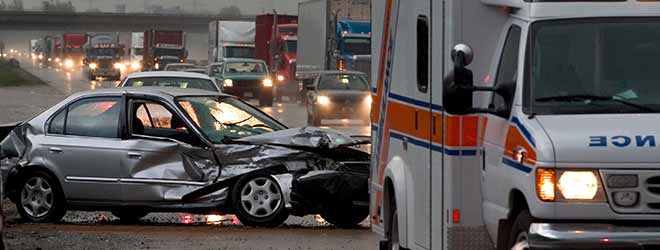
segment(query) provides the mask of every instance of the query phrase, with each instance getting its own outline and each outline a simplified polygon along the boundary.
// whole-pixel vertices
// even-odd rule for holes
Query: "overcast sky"
[[[74,5],[77,11],[83,11],[89,9],[99,9],[105,12],[114,12],[117,4],[125,4],[128,12],[143,12],[145,6],[152,5],[160,5],[166,8],[176,6],[180,6],[185,12],[199,12],[203,10],[209,12],[218,12],[221,8],[233,5],[240,7],[243,14],[255,14],[269,12],[274,9],[281,13],[292,14],[297,14],[297,3],[305,0],[70,0]],[[24,5],[24,9],[28,10],[33,9],[40,9],[44,0],[23,0]],[[60,0],[60,2],[67,2],[68,0]],[[11,0],[3,0],[6,2],[11,2]]]

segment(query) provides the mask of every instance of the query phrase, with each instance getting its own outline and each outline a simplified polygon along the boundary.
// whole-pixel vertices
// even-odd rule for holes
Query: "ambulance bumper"
[[[639,250],[660,249],[660,226],[639,227],[633,226],[622,226],[606,224],[556,223],[535,223],[530,226],[529,242],[529,248],[523,247],[519,249],[540,250],[560,249],[569,250],[596,249]]]

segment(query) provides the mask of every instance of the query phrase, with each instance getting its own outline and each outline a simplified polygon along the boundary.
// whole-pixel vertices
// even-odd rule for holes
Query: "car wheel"
[[[395,250],[399,250],[400,248],[399,235],[398,228],[399,230],[398,223],[398,214],[396,209],[395,207],[390,218],[390,229],[387,233],[388,245],[388,249]]]
[[[234,209],[238,218],[244,225],[251,226],[274,227],[281,225],[288,217],[288,212],[285,206],[284,196],[281,188],[277,182],[273,177],[263,174],[246,174],[237,181],[232,190],[231,197]]]
[[[140,219],[148,215],[149,213],[148,211],[138,210],[132,209],[134,210],[126,209],[121,209],[112,211],[113,215],[119,218],[122,223],[132,223],[136,222]]]
[[[60,221],[66,212],[66,204],[62,190],[57,181],[48,174],[41,171],[36,171],[27,174],[19,184],[20,189],[18,201],[16,205],[18,211],[22,218],[32,222],[55,222]]]
[[[522,210],[518,215],[512,226],[512,228],[508,246],[508,249],[512,249],[515,246],[521,249],[527,249],[523,246],[528,246],[528,236],[529,228],[533,220],[532,216],[528,210]]]

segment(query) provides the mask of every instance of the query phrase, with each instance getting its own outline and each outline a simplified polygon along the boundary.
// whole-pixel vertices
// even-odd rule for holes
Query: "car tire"
[[[259,105],[262,107],[269,107],[273,106],[273,97],[271,93],[271,95],[265,94],[259,98]]]
[[[288,218],[289,213],[285,205],[284,193],[276,180],[271,176],[264,174],[250,174],[248,173],[237,180],[231,191],[231,201],[237,217],[245,226],[262,227],[276,227],[282,224]]]
[[[149,214],[149,212],[147,211],[132,209],[134,210],[126,209],[120,209],[116,210],[113,210],[112,213],[115,216],[119,218],[122,223],[134,223],[141,219]]]
[[[33,171],[28,173],[19,181],[17,193],[16,206],[18,212],[22,218],[30,222],[44,223],[45,222],[58,222],[63,218],[66,212],[66,201],[60,184],[48,173],[41,171]]]
[[[390,217],[390,222],[389,229],[386,236],[387,238],[387,249],[396,250],[400,249],[399,234],[398,229],[399,231],[398,222],[398,215],[396,207],[393,207],[392,213]]]
[[[528,245],[528,240],[529,228],[533,220],[533,219],[529,211],[525,209],[520,212],[517,216],[512,226],[511,231],[508,247],[507,249],[511,249],[515,245],[520,243],[524,245]]]

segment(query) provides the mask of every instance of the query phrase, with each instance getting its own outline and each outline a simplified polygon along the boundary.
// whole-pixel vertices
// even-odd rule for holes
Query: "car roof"
[[[170,63],[166,65],[166,67],[169,66],[195,66],[194,64],[188,63]]]
[[[102,88],[94,90],[84,91],[73,94],[72,97],[82,97],[90,95],[109,94],[111,95],[116,94],[126,94],[145,95],[161,97],[171,98],[183,96],[213,96],[228,97],[231,95],[228,95],[212,91],[203,90],[199,89],[185,88],[169,87],[123,87],[121,88]]]
[[[214,80],[208,76],[209,75],[198,73],[193,72],[175,71],[149,71],[145,72],[138,72],[127,75],[126,79],[138,78],[149,77],[172,77],[199,78],[201,79]]]
[[[243,58],[225,58],[224,57],[223,62],[252,62],[265,63],[265,61],[257,59]]]
[[[313,73],[321,75],[328,74],[358,74],[365,75],[367,74],[362,72],[356,71],[347,71],[331,70],[328,70],[324,71],[316,71]]]

